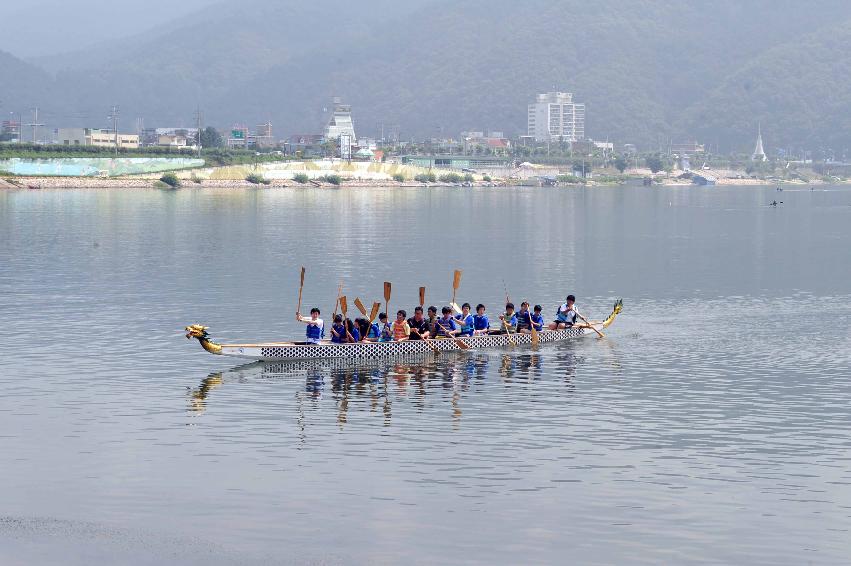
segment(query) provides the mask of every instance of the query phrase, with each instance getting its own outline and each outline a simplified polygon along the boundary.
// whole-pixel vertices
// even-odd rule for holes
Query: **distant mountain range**
[[[398,126],[403,138],[458,134],[461,130],[500,130],[512,135],[525,132],[526,106],[536,93],[556,89],[570,91],[587,106],[587,134],[592,138],[635,143],[648,150],[674,141],[697,140],[727,150],[751,147],[760,122],[768,147],[831,147],[842,152],[851,145],[851,90],[845,87],[851,65],[851,4],[843,0],[751,0],[747,3],[731,0],[611,0],[602,4],[578,0],[431,0],[354,2],[326,0],[294,4],[250,0],[211,6],[152,31],[71,54],[26,62],[0,51],[0,112],[39,105],[52,124],[105,126],[109,106],[119,103],[125,128],[143,116],[147,126],[190,125],[196,106],[204,110],[206,122],[223,128],[238,122],[251,126],[271,119],[277,135],[320,132],[331,96],[340,96],[352,104],[358,135],[377,136],[381,127]]]

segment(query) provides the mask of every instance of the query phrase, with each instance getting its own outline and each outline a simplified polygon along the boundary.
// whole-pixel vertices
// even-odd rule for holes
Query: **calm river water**
[[[82,190],[0,191],[0,560],[1,564],[468,564],[619,563],[840,564],[851,558],[851,191],[847,188],[620,188],[587,189],[472,189]],[[181,335],[183,325],[204,322],[215,339],[233,341],[275,340],[304,333],[294,319],[300,265],[308,267],[304,303],[331,312],[340,279],[350,300],[379,301],[385,279],[394,283],[390,309],[414,307],[419,285],[427,286],[427,304],[445,304],[450,298],[452,269],[465,270],[458,301],[483,302],[496,314],[505,294],[543,304],[548,317],[569,291],[584,311],[599,319],[623,296],[625,311],[603,338],[503,352],[447,355],[417,364],[379,364],[354,370],[253,365],[210,355]]]

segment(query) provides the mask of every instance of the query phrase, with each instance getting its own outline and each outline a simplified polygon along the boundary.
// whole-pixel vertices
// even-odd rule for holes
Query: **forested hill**
[[[572,91],[587,104],[587,135],[652,147],[663,140],[695,138],[738,150],[752,145],[757,122],[761,122],[770,146],[827,144],[837,148],[851,144],[848,55],[851,50],[851,2],[820,0],[804,3],[787,0],[713,0],[611,0],[602,4],[576,0],[418,0],[414,2],[321,0],[296,4],[250,0],[237,4],[224,4],[173,23],[161,36],[152,31],[119,50],[106,61],[59,73],[45,92],[54,94],[45,104],[71,109],[76,117],[105,116],[103,108],[120,103],[124,117],[144,116],[147,124],[188,123],[197,105],[205,110],[208,122],[226,126],[234,122],[256,123],[271,119],[278,134],[320,130],[323,108],[335,94],[352,103],[359,135],[375,135],[381,123],[400,126],[403,137],[456,133],[464,129],[492,129],[514,134],[525,130],[526,104],[538,93],[555,88]],[[30,106],[16,93],[6,94],[8,81],[0,81],[0,99]]]

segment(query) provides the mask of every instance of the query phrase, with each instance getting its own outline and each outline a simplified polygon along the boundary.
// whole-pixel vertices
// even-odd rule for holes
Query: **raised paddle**
[[[391,282],[384,282],[384,291],[385,307],[385,311],[388,316],[388,321],[390,316],[389,311],[389,302],[391,295]]]
[[[363,317],[367,317],[367,313],[366,309],[363,304],[358,297],[357,299],[356,297],[355,301],[355,305],[361,313],[362,313]]]
[[[340,296],[339,303],[340,301],[340,306],[343,318],[343,324],[347,337],[353,342],[355,341],[348,329],[347,320],[347,298],[344,296]]]
[[[333,318],[336,316],[340,301],[340,297],[342,293],[343,283],[343,281],[341,280],[338,287],[338,291],[336,300],[334,310],[332,317],[332,325],[333,323]]]
[[[306,267],[302,266],[300,276],[300,286],[299,290],[298,299],[297,313],[300,314],[301,307],[302,301],[302,293],[304,285],[305,273],[305,268]]]
[[[459,315],[462,311],[456,303],[456,294],[458,289],[460,285],[462,274],[462,270],[455,270],[453,277],[453,288],[452,301],[449,305],[456,311]]]
[[[419,304],[420,308],[423,308],[425,300],[425,293],[426,287],[419,287]],[[411,328],[411,332],[415,333],[422,339],[427,340],[420,333],[417,329]],[[435,350],[436,354],[438,351],[436,348]]]
[[[377,317],[379,313],[380,309],[380,303],[378,302],[374,302],[371,312],[369,317],[370,325],[373,324]]]

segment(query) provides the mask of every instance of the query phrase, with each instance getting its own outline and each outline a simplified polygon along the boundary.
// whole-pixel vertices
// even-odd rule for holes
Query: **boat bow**
[[[194,324],[185,327],[187,339],[196,338],[204,349],[208,352],[214,354],[222,354],[222,346],[211,341],[207,332],[207,327],[198,324]]]

